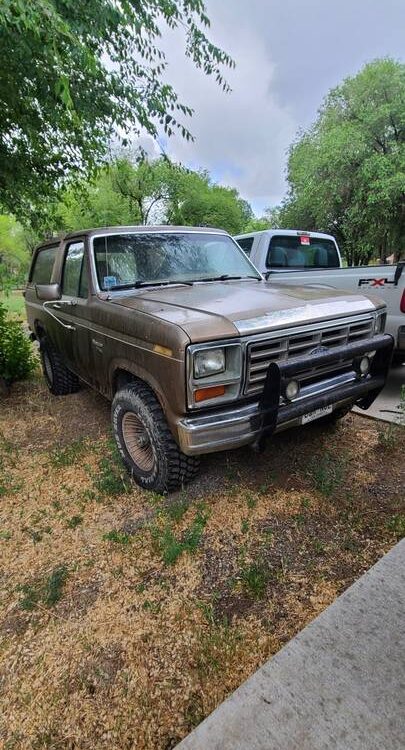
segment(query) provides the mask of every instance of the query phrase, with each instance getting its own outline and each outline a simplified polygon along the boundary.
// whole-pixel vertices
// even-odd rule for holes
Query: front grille
[[[334,347],[371,337],[373,333],[374,321],[372,317],[367,319],[351,322],[344,325],[334,326],[316,330],[307,330],[278,338],[263,339],[249,343],[247,349],[247,374],[245,390],[246,395],[259,393],[263,388],[264,382],[269,364],[274,361],[284,360],[290,357],[300,357],[310,353],[318,346]]]

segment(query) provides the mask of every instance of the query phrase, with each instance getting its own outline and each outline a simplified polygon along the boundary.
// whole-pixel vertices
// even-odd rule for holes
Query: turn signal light
[[[195,401],[198,402],[218,397],[219,396],[223,396],[225,393],[225,385],[217,385],[219,386],[206,387],[195,391]]]

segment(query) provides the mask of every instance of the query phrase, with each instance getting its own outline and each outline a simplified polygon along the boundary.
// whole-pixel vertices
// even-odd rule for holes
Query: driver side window
[[[87,298],[88,294],[88,278],[86,260],[84,252],[84,245],[83,241],[70,243],[67,249],[63,271],[62,292],[63,296]]]

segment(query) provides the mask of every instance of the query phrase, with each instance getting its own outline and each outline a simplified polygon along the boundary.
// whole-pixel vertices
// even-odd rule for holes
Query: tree
[[[405,249],[405,64],[382,58],[367,64],[355,77],[349,78],[329,93],[313,126],[299,137],[290,150],[288,166],[289,196],[282,209],[281,218],[284,226],[313,230],[324,230],[336,235],[346,254],[349,264],[368,263],[370,259],[378,256],[383,260],[393,252],[398,258]]]
[[[259,217],[252,216],[245,225],[243,232],[247,233],[256,231],[260,231],[270,229],[277,229],[282,227],[280,213],[280,206],[265,209],[263,216]]]
[[[240,232],[252,214],[249,204],[240,197],[236,190],[212,184],[207,173],[193,171],[172,163],[164,156],[152,161],[143,156],[135,164],[126,156],[121,156],[99,172],[93,181],[65,191],[63,198],[57,208],[52,229],[75,229],[91,226],[162,223],[212,226],[225,229],[232,233]]]
[[[20,217],[36,219],[39,210],[70,177],[81,178],[103,160],[112,134],[133,132],[143,128],[155,136],[159,126],[170,136],[178,130],[187,139],[191,135],[178,119],[192,111],[180,102],[173,88],[165,81],[166,59],[159,46],[160,28],[164,25],[184,31],[186,55],[208,75],[212,75],[223,88],[228,88],[221,71],[224,65],[234,65],[229,56],[209,41],[205,32],[209,23],[202,0],[127,0],[113,3],[109,0],[87,0],[83,2],[68,0],[0,0],[0,205]]]
[[[209,226],[224,229],[233,235],[242,231],[245,225],[252,215],[252,210],[249,204],[240,197],[236,189],[225,187],[212,183],[207,173],[203,172],[194,172],[185,170],[181,176],[172,197],[167,219],[174,224],[182,224],[194,226]]]
[[[23,282],[29,263],[29,256],[26,233],[22,226],[17,222],[13,216],[7,215],[0,215],[0,291],[7,291],[18,284]]]

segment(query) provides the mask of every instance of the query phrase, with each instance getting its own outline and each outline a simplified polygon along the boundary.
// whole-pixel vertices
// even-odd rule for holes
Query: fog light
[[[361,358],[354,362],[354,366],[356,370],[360,376],[367,376],[370,371],[370,365],[371,367],[369,356],[365,356]]]
[[[300,390],[300,386],[298,381],[294,380],[291,380],[287,385],[285,391],[286,398],[291,401],[292,400],[298,396]]]

